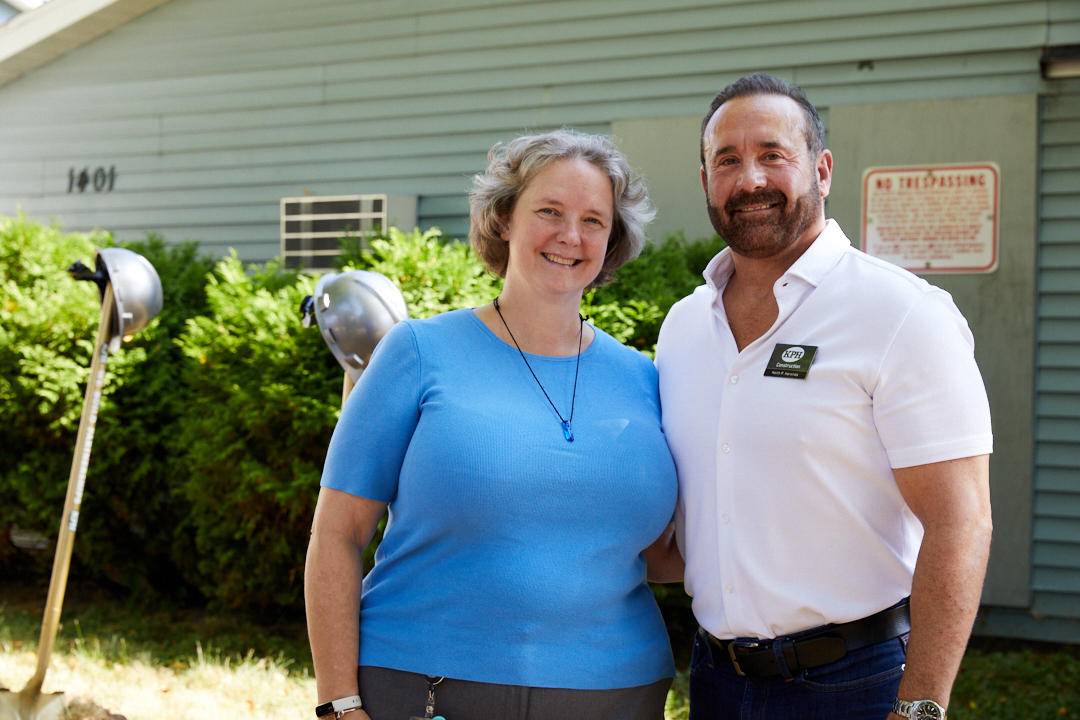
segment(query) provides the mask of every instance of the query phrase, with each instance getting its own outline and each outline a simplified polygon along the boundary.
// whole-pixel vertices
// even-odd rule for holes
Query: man
[[[836,223],[823,215],[834,166],[818,114],[800,90],[765,74],[741,79],[717,95],[702,125],[701,177],[713,226],[729,245],[705,270],[706,284],[673,307],[662,328],[657,351],[664,428],[679,472],[680,496],[675,535],[686,559],[685,580],[701,630],[695,640],[690,689],[690,718],[942,718],[979,603],[991,532],[987,461],[993,446],[988,405],[967,324],[947,293],[900,269],[854,250]]]

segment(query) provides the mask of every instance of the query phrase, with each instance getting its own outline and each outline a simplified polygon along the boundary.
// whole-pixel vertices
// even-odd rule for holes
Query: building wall
[[[998,219],[999,267],[992,273],[926,274],[924,279],[950,292],[975,337],[975,356],[988,392],[994,432],[994,451],[990,463],[994,535],[983,598],[983,603],[1027,608],[1031,598],[1032,466],[1032,401],[1035,319],[1038,127],[1038,98],[1034,95],[1005,96],[838,106],[830,114],[834,166],[830,211],[858,247],[861,238],[863,173],[871,167],[993,162],[1000,168]]]
[[[1042,100],[1041,161],[1040,282],[1038,308],[1040,327],[1037,347],[1035,517],[1033,563],[1034,611],[1042,615],[1080,618],[1080,80],[1056,83]]]
[[[1080,9],[1068,0],[989,3],[984,0],[909,0],[903,3],[856,0],[675,0],[661,4],[645,0],[366,0],[172,0],[145,15],[0,88],[0,212],[56,218],[70,228],[106,227],[127,238],[155,229],[170,239],[197,238],[215,253],[234,246],[246,259],[264,259],[278,252],[278,197],[301,195],[381,192],[420,196],[420,222],[439,222],[458,235],[465,230],[463,195],[491,145],[523,131],[565,125],[605,132],[615,121],[700,115],[715,91],[745,73],[763,69],[800,84],[818,106],[1040,92],[1038,61],[1042,45],[1080,37]],[[654,229],[655,236],[678,228],[679,213],[668,213],[671,221]]]
[[[1050,81],[1040,101],[1039,221],[1038,234],[1034,409],[1034,460],[1031,595],[1030,608],[1020,610],[997,607],[983,607],[975,631],[983,634],[1080,643],[1080,80]]]

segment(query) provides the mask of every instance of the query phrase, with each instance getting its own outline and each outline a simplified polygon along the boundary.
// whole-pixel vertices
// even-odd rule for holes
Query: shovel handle
[[[344,373],[342,399],[342,407],[343,407],[354,386],[354,383],[348,373]]]
[[[99,407],[102,396],[114,302],[112,284],[108,283],[105,287],[101,310],[101,317],[94,348],[63,511],[39,644],[37,670],[22,693],[38,693],[42,686],[57,633],[70,565],[74,540]]]

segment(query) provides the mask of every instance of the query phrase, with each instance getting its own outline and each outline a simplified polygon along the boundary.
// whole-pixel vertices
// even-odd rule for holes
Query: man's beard
[[[822,200],[817,179],[813,177],[809,191],[792,202],[780,191],[775,189],[759,191],[755,193],[741,192],[729,198],[724,207],[726,219],[707,196],[707,209],[713,227],[735,253],[745,257],[757,259],[775,256],[790,246],[814,223],[820,212]],[[749,217],[736,211],[741,208],[778,202],[779,217],[775,219]]]

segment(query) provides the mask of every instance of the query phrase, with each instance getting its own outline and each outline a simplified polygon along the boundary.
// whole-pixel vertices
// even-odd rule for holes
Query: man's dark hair
[[[767,94],[788,97],[798,104],[804,115],[805,137],[812,159],[816,159],[824,149],[824,126],[815,108],[809,101],[801,89],[775,77],[762,73],[756,73],[740,79],[726,87],[713,100],[709,110],[702,122],[700,148],[702,167],[705,167],[704,142],[704,134],[709,121],[720,107],[725,103],[736,98]]]

